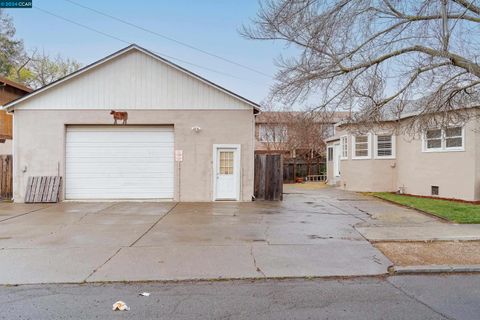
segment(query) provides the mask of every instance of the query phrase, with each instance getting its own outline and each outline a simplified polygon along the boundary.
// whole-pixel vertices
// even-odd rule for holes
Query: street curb
[[[359,278],[370,278],[383,279],[389,276],[388,270],[384,273],[378,274],[338,275],[312,276],[295,276],[249,277],[241,278],[243,277],[223,278],[202,278],[180,279],[172,279],[168,280],[164,279],[140,280],[107,280],[81,281],[74,282],[70,281],[48,282],[11,283],[0,283],[0,287],[32,286],[41,285],[78,285],[111,284],[143,284],[147,283],[168,284],[199,283],[229,282],[233,281],[237,282],[276,281],[280,281],[303,280],[307,281],[314,280],[347,280]]]
[[[474,242],[480,242],[480,236],[472,236],[459,239],[461,238],[455,237],[448,238],[446,237],[440,237],[434,238],[434,237],[426,239],[414,239],[410,238],[410,239],[405,238],[405,239],[400,238],[394,239],[370,239],[366,238],[369,242],[373,244],[390,243],[424,243],[447,242],[459,243]],[[353,227],[359,232],[356,227]]]
[[[424,265],[402,266],[393,266],[389,268],[389,274],[405,274],[428,273],[467,273],[480,272],[480,265]]]

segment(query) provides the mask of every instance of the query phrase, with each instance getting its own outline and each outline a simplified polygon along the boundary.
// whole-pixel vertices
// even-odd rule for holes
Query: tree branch
[[[473,1],[457,0],[451,0],[454,2],[460,5],[466,9],[470,11],[476,13],[474,14],[480,15],[480,7],[473,4]]]

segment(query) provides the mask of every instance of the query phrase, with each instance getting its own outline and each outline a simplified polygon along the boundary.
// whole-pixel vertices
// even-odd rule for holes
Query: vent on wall
[[[435,195],[433,196],[439,195],[439,186],[431,186],[431,195]]]

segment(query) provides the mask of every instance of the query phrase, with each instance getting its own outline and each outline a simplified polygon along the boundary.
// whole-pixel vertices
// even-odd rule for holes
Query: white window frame
[[[352,137],[352,159],[356,160],[371,159],[371,153],[372,137],[371,133],[370,133],[363,135],[358,135],[361,136],[366,136],[368,137],[367,142],[368,142],[367,147],[368,156],[356,156],[356,137],[354,134]]]
[[[426,138],[427,130],[424,131],[422,135],[422,152],[426,153],[445,152],[461,152],[465,151],[465,126],[455,125],[454,125],[447,127],[449,128],[460,127],[462,127],[462,146],[460,147],[446,147],[446,131],[444,131],[448,128],[431,128],[430,130],[434,130],[438,129],[441,130],[441,147],[439,148],[427,148],[427,140]]]
[[[457,125],[455,126],[451,126],[441,131],[444,133],[442,141],[444,143],[444,147],[445,151],[464,151],[465,149],[465,126],[461,126]],[[462,145],[459,147],[447,147],[446,144],[447,139],[446,134],[446,129],[450,128],[454,128],[456,127],[461,127],[461,131]]]
[[[425,152],[442,152],[444,143],[443,140],[444,130],[439,128],[432,128],[425,130],[422,135],[422,151]],[[440,138],[441,144],[439,148],[427,148],[427,141],[428,143],[427,135],[427,131],[429,130],[440,130],[441,134],[440,133]]]
[[[374,159],[395,159],[396,157],[396,136],[392,134],[384,133],[386,134],[375,134],[374,137]],[[378,136],[385,136],[391,136],[392,150],[392,154],[388,156],[382,156],[378,155]]]
[[[265,132],[261,132],[266,130],[266,124],[259,124],[259,139],[258,137],[259,142],[267,143],[268,142],[272,142],[267,140],[269,139],[264,139],[266,135],[266,134],[263,133]]]
[[[346,135],[344,135],[340,137],[340,143],[341,147],[340,148],[340,160],[344,160],[348,159],[348,136]]]
[[[327,162],[332,162],[334,158],[333,149],[333,144],[332,146],[328,146],[327,149]],[[330,154],[331,151],[331,157],[329,156]]]
[[[259,142],[266,143],[278,143],[285,142],[284,140],[287,140],[288,130],[287,126],[282,124],[267,124],[261,123],[263,124],[259,124],[259,136],[258,138]],[[276,134],[277,128],[279,128],[282,132],[283,137],[278,136],[278,138]],[[262,131],[268,131],[263,133],[262,135]],[[263,139],[266,137],[267,135],[267,139]],[[283,140],[282,140],[279,138],[283,138]]]

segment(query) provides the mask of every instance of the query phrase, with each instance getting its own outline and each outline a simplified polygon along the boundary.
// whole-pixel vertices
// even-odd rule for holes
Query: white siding
[[[252,109],[251,105],[220,90],[141,51],[134,49],[122,54],[62,83],[48,89],[27,100],[18,103],[17,107],[24,109],[161,109]]]
[[[174,138],[173,127],[151,126],[68,126],[67,130],[66,149],[66,199],[172,199],[174,195]]]

